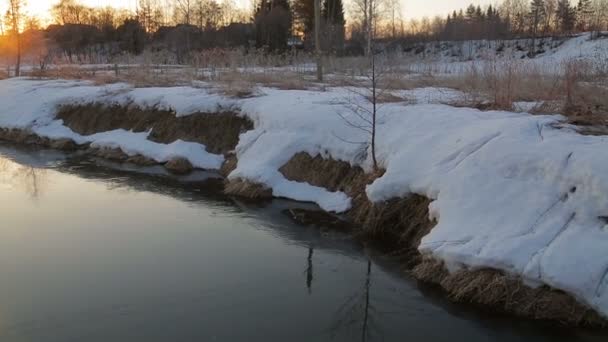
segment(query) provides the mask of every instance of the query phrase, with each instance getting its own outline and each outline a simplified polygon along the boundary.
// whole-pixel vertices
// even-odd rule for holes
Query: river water
[[[203,172],[180,178],[169,176],[157,167],[143,169],[115,165],[51,151],[27,150],[0,145],[0,341],[382,341],[605,341],[608,334],[560,329],[488,314],[473,308],[448,303],[436,290],[426,288],[404,274],[394,262],[343,234],[296,224],[281,212],[285,209],[308,205],[280,200],[259,204],[244,203],[221,195],[216,177]]]

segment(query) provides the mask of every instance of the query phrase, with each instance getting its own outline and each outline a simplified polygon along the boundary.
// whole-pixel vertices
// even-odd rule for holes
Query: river
[[[185,177],[169,176],[159,167],[141,168],[119,165],[51,151],[24,149],[0,144],[0,341],[390,341],[606,341],[608,333],[559,329],[532,322],[489,314],[474,308],[449,303],[435,290],[421,285],[407,276],[393,260],[341,233],[297,224],[282,212],[288,208],[312,206],[283,200],[260,203],[247,203],[222,195],[216,175],[201,172]]]

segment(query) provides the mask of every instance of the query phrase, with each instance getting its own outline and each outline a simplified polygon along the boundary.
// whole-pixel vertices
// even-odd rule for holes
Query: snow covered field
[[[403,60],[412,60],[407,69],[413,72],[420,73],[431,73],[437,75],[457,75],[465,73],[481,61],[506,61],[510,60],[517,61],[521,68],[534,69],[547,74],[558,74],[563,72],[563,63],[571,61],[585,61],[591,63],[607,63],[608,57],[608,38],[596,39],[591,39],[591,33],[586,33],[570,38],[566,38],[562,41],[557,41],[553,39],[537,39],[537,54],[534,58],[529,58],[530,40],[471,41],[427,43],[425,55],[406,53]],[[542,43],[543,48],[538,47]]]
[[[440,104],[456,94],[431,88],[408,91],[405,95],[410,101],[383,104],[378,130],[378,160],[386,173],[367,188],[368,197],[375,202],[416,193],[432,198],[431,214],[439,223],[422,241],[420,250],[445,261],[451,269],[491,267],[522,277],[530,285],[546,284],[565,291],[608,316],[608,158],[608,140],[604,137],[579,135],[572,129],[558,129],[553,126],[564,118],[557,116],[534,116],[524,113],[492,111],[486,112]],[[328,156],[371,170],[371,158],[365,145],[352,143],[369,140],[365,133],[347,125],[339,114],[348,117],[354,115],[346,106],[353,101],[353,93],[343,88],[329,88],[325,91],[280,90],[262,87],[260,96],[244,99],[228,99],[205,88],[180,87],[135,89],[125,84],[98,86],[85,82],[55,80],[41,81],[12,79],[0,81],[0,126],[7,128],[28,128],[41,136],[73,139],[77,142],[91,142],[97,146],[119,147],[128,155],[141,154],[162,162],[176,156],[188,158],[194,165],[203,168],[219,168],[224,157],[208,153],[203,145],[179,141],[168,145],[147,141],[147,133],[136,133],[120,130],[84,136],[75,133],[53,117],[57,105],[68,103],[134,103],[143,106],[175,107],[178,115],[187,115],[197,111],[214,111],[218,106],[236,108],[255,122],[255,129],[242,134],[236,150],[238,165],[228,178],[248,180],[271,187],[274,195],[317,203],[326,210],[340,212],[350,209],[350,198],[345,194],[285,179],[278,169],[299,151]]]

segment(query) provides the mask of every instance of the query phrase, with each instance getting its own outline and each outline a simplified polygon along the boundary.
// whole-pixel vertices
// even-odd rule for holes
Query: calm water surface
[[[247,204],[219,195],[216,182],[207,180],[208,174],[200,173],[182,179],[166,176],[160,168],[139,169],[115,166],[49,151],[24,150],[0,146],[0,341],[461,341],[606,341],[608,334],[557,329],[482,313],[473,309],[447,303],[440,295],[407,278],[394,263],[341,234],[322,232],[319,228],[296,225],[280,212],[284,209],[304,205],[278,200],[263,204]]]

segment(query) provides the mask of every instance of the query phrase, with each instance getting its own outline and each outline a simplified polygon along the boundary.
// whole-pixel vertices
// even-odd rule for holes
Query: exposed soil
[[[234,149],[238,143],[240,134],[253,128],[253,123],[248,119],[230,111],[211,113],[198,113],[178,118],[173,111],[154,108],[143,108],[133,105],[107,105],[99,103],[60,106],[56,115],[57,119],[62,119],[65,125],[74,131],[82,135],[87,135],[119,129],[131,130],[135,132],[144,132],[151,131],[148,139],[160,143],[170,143],[180,139],[184,141],[195,142],[203,144],[207,147],[208,152],[216,154],[225,154]]]

